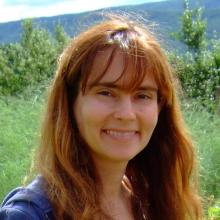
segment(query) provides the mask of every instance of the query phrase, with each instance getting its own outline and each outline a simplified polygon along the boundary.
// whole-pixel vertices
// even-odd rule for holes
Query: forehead
[[[112,79],[112,81],[117,80],[118,77],[122,74],[126,67],[125,64],[125,56],[122,51],[117,50],[115,51],[114,52],[112,48],[107,48],[109,49],[105,49],[98,51],[95,57],[91,71],[91,75],[90,80],[91,81],[96,78],[102,73],[104,73],[102,79],[100,80],[104,80],[105,78]]]
[[[88,85],[91,86],[94,84],[102,83],[104,82],[117,84],[121,87],[126,90],[130,90],[134,89],[139,86],[145,85],[147,86],[149,85],[158,88],[152,73],[148,72],[143,63],[144,61],[141,62],[133,56],[124,51],[117,49],[109,48],[98,51],[94,59],[92,67],[90,71],[90,75],[88,79]]]

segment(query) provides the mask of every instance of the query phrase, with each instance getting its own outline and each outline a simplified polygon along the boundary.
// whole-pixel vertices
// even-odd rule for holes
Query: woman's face
[[[130,80],[129,78],[132,73],[132,68],[130,62],[125,74],[120,80],[115,83],[112,83],[121,75],[123,68],[123,52],[117,51],[111,64],[103,78],[96,84],[91,86],[92,78],[96,76],[99,73],[111,52],[111,48],[104,51],[99,53],[96,56],[90,77],[84,94],[80,91],[74,106],[74,112],[77,124],[81,135],[87,143],[91,154],[94,161],[101,159],[122,162],[128,162],[147,146],[157,122],[158,117],[157,85],[150,73],[144,79],[139,88],[133,91],[125,91],[123,85]]]

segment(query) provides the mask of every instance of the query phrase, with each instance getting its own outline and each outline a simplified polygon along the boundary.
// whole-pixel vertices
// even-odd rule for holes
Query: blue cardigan
[[[42,176],[38,176],[33,182],[26,187],[20,187],[15,189],[8,194],[4,200],[0,208],[0,220],[54,220],[51,204],[46,196],[45,187],[43,187],[44,183]]]

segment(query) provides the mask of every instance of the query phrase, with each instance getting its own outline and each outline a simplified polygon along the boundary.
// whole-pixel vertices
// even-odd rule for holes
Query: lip
[[[104,131],[104,132],[110,130],[108,131],[122,132],[134,132],[138,133],[138,130],[136,129],[123,129],[115,128],[117,129],[113,128],[106,128],[101,130]]]
[[[139,134],[140,133],[136,130],[131,130],[125,129],[127,130],[121,129],[104,129],[103,128],[102,133],[108,137],[112,138],[110,139],[123,140],[130,140],[137,137]]]
[[[116,129],[118,130],[114,129],[104,129],[101,131],[105,132],[105,133],[110,131],[111,132],[124,133],[138,133],[138,131],[136,130],[122,130]]]

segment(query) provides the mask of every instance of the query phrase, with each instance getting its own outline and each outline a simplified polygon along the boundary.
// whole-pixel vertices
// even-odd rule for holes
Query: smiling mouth
[[[102,131],[104,132],[104,133],[114,138],[129,139],[134,137],[140,132],[136,131],[126,131],[114,130],[110,130],[106,129]]]

